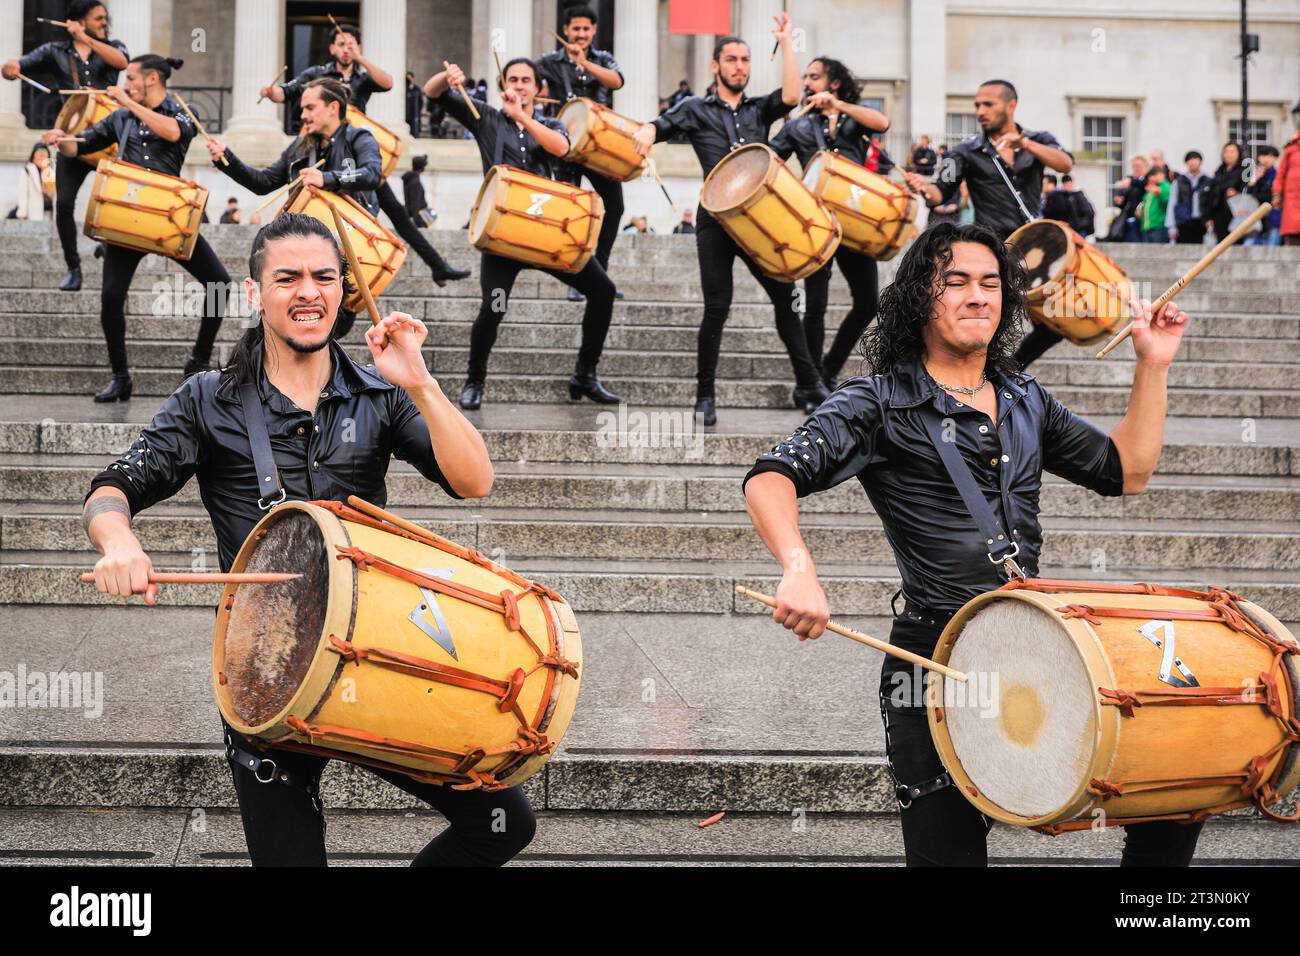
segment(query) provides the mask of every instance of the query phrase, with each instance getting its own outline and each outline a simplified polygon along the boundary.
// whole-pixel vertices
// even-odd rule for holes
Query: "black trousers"
[[[375,192],[381,209],[389,218],[398,234],[409,247],[414,250],[424,263],[437,272],[445,271],[448,267],[446,262],[436,249],[428,242],[423,233],[410,218],[402,201],[397,196],[385,180]]]
[[[604,270],[609,272],[609,257],[619,232],[625,208],[621,181],[607,177],[579,165],[571,164],[561,164],[560,177],[563,181],[580,186],[582,177],[586,177],[591,187],[600,197],[604,205],[604,216],[594,255]]]
[[[993,823],[950,785],[913,799],[907,807],[899,805],[907,866],[987,866],[986,837]],[[879,687],[882,718],[885,726],[887,755],[893,779],[900,787],[922,784],[945,772],[929,731],[923,693],[924,684],[919,668],[892,656],[885,656]],[[1187,866],[1192,858],[1203,824],[1154,821],[1126,826],[1121,866]],[[930,658],[947,619],[937,617],[935,625],[901,616],[894,619],[889,643]]]
[[[56,192],[55,215],[56,228],[68,270],[80,268],[80,258],[77,248],[78,226],[75,220],[75,207],[78,193],[86,178],[96,169],[79,158],[71,158],[58,154],[56,158]]]
[[[1189,220],[1177,226],[1177,244],[1202,244],[1205,236],[1206,228],[1203,220]]]
[[[522,270],[535,267],[520,261],[485,252],[481,256],[480,281],[482,295],[480,309],[472,327],[467,379],[478,382],[485,382],[489,355],[497,337],[498,328],[506,314],[510,294],[517,276]],[[601,355],[610,324],[615,296],[615,285],[593,255],[584,268],[575,274],[551,269],[538,269],[582,293],[586,297],[577,367],[594,371]]]
[[[733,295],[733,264],[738,256],[759,283],[773,304],[778,333],[788,352],[798,388],[810,388],[820,383],[821,375],[809,352],[803,326],[795,309],[796,285],[767,277],[712,217],[700,208],[697,213],[696,240],[704,302],[704,313],[698,340],[697,365],[697,397],[715,397],[715,380],[723,327],[728,317]]]
[[[831,261],[824,268],[805,279],[805,305],[804,328],[809,353],[814,362],[819,362],[822,373],[828,380],[837,376],[877,311],[878,289],[878,269],[876,260],[841,245],[835,253],[833,262],[839,265],[849,286],[853,304],[842,322],[829,351],[822,355],[825,332],[824,319],[828,302],[829,282],[834,268]]]
[[[257,772],[230,758],[229,762],[248,848],[253,866],[326,866],[324,806],[300,786],[271,779],[274,770],[287,770],[297,781],[310,781],[314,793],[319,793],[319,779],[330,758],[289,751],[258,749],[223,724],[223,729],[245,750],[260,758],[270,758],[276,765]],[[446,817],[450,825],[424,847],[414,859],[412,866],[500,866],[530,844],[537,824],[528,797],[517,786],[490,794],[481,790],[459,791],[443,786],[422,783],[396,772],[365,768],[370,772],[430,805]]]
[[[125,309],[126,298],[139,263],[148,253],[109,244],[105,250],[101,296],[101,321],[113,373],[122,375],[128,373]],[[189,274],[205,285],[203,316],[193,349],[194,355],[202,361],[208,361],[225,312],[231,281],[229,274],[204,237],[200,235],[189,260],[179,262]]]
[[[1015,360],[1023,370],[1055,344],[1063,340],[1064,336],[1041,324],[1035,324],[1030,332],[1022,341],[1015,354]]]

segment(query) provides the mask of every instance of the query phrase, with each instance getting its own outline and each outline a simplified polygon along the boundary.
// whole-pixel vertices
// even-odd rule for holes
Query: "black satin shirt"
[[[938,205],[950,203],[963,180],[967,183],[975,213],[975,221],[993,229],[1004,239],[1027,221],[1025,216],[997,167],[1001,165],[1032,217],[1039,210],[1045,165],[1025,148],[1015,151],[1013,164],[1009,166],[1002,160],[985,134],[981,132],[958,144],[937,167],[934,182],[943,197]],[[1029,139],[1052,148],[1061,149],[1061,145],[1051,132],[1026,130],[1017,123],[1017,129]]]
[[[350,195],[365,207],[373,215],[378,216],[378,202],[375,192],[384,182],[381,155],[377,141],[369,129],[344,122],[324,144],[323,187],[328,191]],[[214,160],[212,164],[238,183],[258,194],[267,194],[296,178],[301,170],[313,167],[321,157],[314,143],[304,150],[301,135],[288,146],[274,163],[262,170],[248,166],[228,148],[224,153],[229,165],[224,167]]]
[[[834,136],[830,134],[829,117],[818,110],[809,113],[785,124],[771,140],[770,146],[782,160],[787,160],[791,154],[797,155],[801,165],[805,169],[814,154],[823,149],[833,151],[860,165],[865,163],[869,140],[873,133],[851,117],[841,114],[838,119]]]
[[[19,59],[19,68],[22,73],[35,79],[49,79],[54,81],[56,89],[69,89],[85,87],[103,89],[116,84],[121,71],[108,65],[96,51],[92,50],[88,59],[83,61],[75,52],[75,42],[70,38],[48,42],[35,48]],[[130,55],[124,43],[116,39],[107,39],[102,41],[115,48],[129,59]],[[10,29],[22,30],[20,25],[11,24]]]
[[[760,456],[743,481],[763,471],[777,471],[790,478],[800,498],[856,477],[868,495],[895,555],[907,600],[938,611],[954,610],[981,593],[999,587],[1006,579],[988,557],[988,548],[927,434],[921,409],[932,406],[953,422],[955,443],[992,508],[1021,548],[1016,560],[1029,576],[1036,576],[1043,538],[1038,516],[1043,470],[1110,497],[1123,494],[1123,470],[1118,451],[1108,434],[1056,401],[1028,372],[1011,378],[995,372],[988,380],[998,391],[998,422],[937,387],[919,359],[883,375],[856,377],[845,382],[790,436]]]
[[[262,346],[254,350],[255,369],[273,456],[288,500],[345,500],[350,493],[381,506],[387,501],[385,478],[392,455],[409,463],[453,498],[458,498],[436,460],[425,421],[408,392],[385,381],[372,365],[358,366],[334,340],[329,343],[334,368],[313,414],[300,408],[268,382],[262,370]],[[217,534],[221,570],[227,571],[254,525],[266,514],[258,507],[258,482],[239,394],[233,375],[214,370],[190,376],[169,398],[128,450],[92,480],[90,491],[105,484],[119,488],[129,500],[131,516],[176,494],[196,474],[201,498]]]
[[[325,64],[310,66],[292,79],[282,85],[287,102],[301,95],[303,87],[313,80],[325,77],[335,79],[349,87],[350,93],[349,105],[355,107],[364,112],[372,93],[385,91],[364,67],[354,62],[350,76],[345,78],[334,60]]]
[[[560,103],[550,108],[555,116],[567,100],[578,97],[586,97],[607,107],[612,106],[614,90],[603,85],[594,75],[578,69],[565,50],[559,49],[543,55],[535,61],[541,79],[546,80],[548,98],[560,99]],[[621,70],[611,53],[602,50],[588,49],[587,59],[597,66],[612,70],[623,78]]]
[[[153,111],[177,121],[181,137],[173,143],[158,135],[128,108],[119,108],[80,134],[82,141],[76,144],[78,155],[84,156],[114,144],[118,144],[120,160],[172,176],[179,176],[190,144],[197,131],[190,117],[170,93]]]

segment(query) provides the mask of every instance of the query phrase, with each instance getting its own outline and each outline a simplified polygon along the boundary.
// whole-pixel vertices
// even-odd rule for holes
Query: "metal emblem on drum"
[[[144,184],[140,182],[128,182],[123,199],[123,203],[138,204],[141,202],[139,194]]]
[[[866,191],[863,187],[855,184],[850,184],[849,187],[851,204],[860,212],[864,212],[862,198]]]
[[[1175,627],[1172,620],[1151,620],[1136,629],[1157,647],[1164,650],[1159,675],[1160,680],[1176,687],[1186,687],[1199,686],[1199,682],[1191,671],[1175,653]],[[1186,680],[1172,675],[1172,667],[1176,667]]]
[[[432,591],[424,587],[420,588],[424,601],[411,611],[407,619],[431,638],[453,658],[458,660],[458,656],[445,618]],[[452,576],[453,568],[418,568],[419,573],[448,579]],[[432,625],[426,616],[426,612],[431,612],[434,620]]]
[[[527,214],[541,217],[543,214],[543,207],[546,202],[553,198],[552,195],[544,193],[531,193],[530,195],[532,204],[527,209]]]

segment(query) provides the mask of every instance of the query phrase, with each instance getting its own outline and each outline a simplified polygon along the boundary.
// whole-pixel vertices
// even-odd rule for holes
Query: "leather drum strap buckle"
[[[1001,567],[1007,574],[1008,578],[1015,577],[1025,581],[1028,576],[1013,558],[1019,554],[1019,542],[1011,542],[1012,550],[1003,557],[995,557],[992,552],[987,553],[989,560],[994,564]]]

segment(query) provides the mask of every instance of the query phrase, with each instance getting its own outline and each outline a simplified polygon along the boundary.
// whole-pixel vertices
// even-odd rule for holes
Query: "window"
[[[863,96],[860,100],[860,104],[872,109],[885,113],[885,100],[881,97]]]
[[[974,113],[947,113],[946,118],[946,124],[945,139],[947,146],[951,149],[964,140],[980,132]]]
[[[1253,119],[1248,119],[1244,133],[1240,119],[1229,119],[1228,126],[1228,138],[1242,144],[1244,154],[1253,161],[1257,159],[1257,150],[1259,146],[1270,143],[1271,125],[1269,120]]]
[[[1107,191],[1113,189],[1115,183],[1124,177],[1125,137],[1125,121],[1123,117],[1083,116],[1083,150],[1078,159],[1089,159],[1106,163]]]

